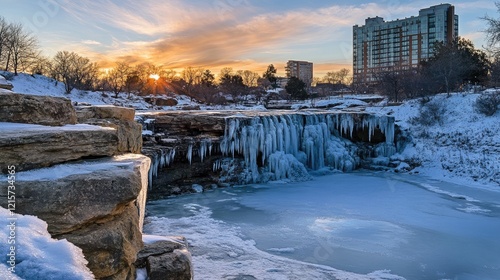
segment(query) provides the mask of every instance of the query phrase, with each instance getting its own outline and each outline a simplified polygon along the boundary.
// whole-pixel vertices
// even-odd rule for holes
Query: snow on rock
[[[0,219],[6,223],[0,231],[0,239],[6,242],[0,242],[0,251],[3,257],[0,276],[1,279],[58,279],[79,280],[94,279],[92,272],[86,267],[87,261],[84,257],[81,249],[64,239],[60,240],[52,239],[50,235],[47,231],[47,224],[43,221],[33,216],[14,214],[13,216],[9,210],[0,207]],[[10,260],[11,246],[15,246],[15,275],[10,274],[8,269],[11,268]],[[10,244],[6,241],[12,235],[11,230],[7,225],[11,222],[15,222],[15,243]]]

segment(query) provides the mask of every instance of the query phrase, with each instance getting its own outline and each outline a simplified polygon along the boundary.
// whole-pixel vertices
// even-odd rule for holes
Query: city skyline
[[[223,67],[231,67],[235,70],[253,70],[261,74],[269,64],[274,64],[282,77],[285,73],[285,65],[288,60],[306,60],[314,63],[314,77],[322,77],[326,72],[347,68],[352,71],[352,25],[363,25],[366,18],[378,16],[391,20],[413,16],[421,9],[441,3],[434,1],[382,1],[377,3],[366,1],[335,1],[335,4],[317,0],[303,1],[275,1],[271,2],[246,0],[184,1],[179,0],[163,1],[118,1],[114,0],[94,1],[44,0],[35,2],[26,0],[2,0],[0,14],[11,22],[20,22],[37,37],[44,54],[50,56],[61,50],[74,51],[97,62],[103,67],[113,67],[113,62],[122,61],[133,63],[145,61],[178,70],[189,66],[209,68],[216,73]],[[454,5],[459,16],[459,35],[473,41],[477,49],[485,45],[485,22],[479,19],[486,15],[498,17],[494,1],[474,1],[456,1],[444,2]]]

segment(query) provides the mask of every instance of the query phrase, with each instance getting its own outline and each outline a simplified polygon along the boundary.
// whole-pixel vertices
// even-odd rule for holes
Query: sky
[[[347,68],[352,70],[352,25],[362,25],[367,17],[382,16],[386,21],[418,15],[419,10],[442,2],[422,0],[411,1],[401,0],[364,1],[356,0],[323,1],[315,0],[278,0],[142,0],[0,0],[0,15],[10,22],[21,22],[28,31],[36,35],[46,56],[52,56],[61,50],[73,51],[94,61],[104,68],[112,68],[118,60],[130,63],[149,62],[179,71],[188,66],[208,68],[216,74],[223,67],[231,67],[235,70],[252,70],[262,74],[269,64],[274,64],[278,70],[278,75],[284,75],[284,66],[288,60],[306,60],[314,63],[314,76],[321,77],[327,72]],[[494,2],[490,0],[461,1],[445,2],[454,5],[459,18],[459,35],[472,40],[476,47],[485,46],[485,22],[479,18],[486,16],[499,17]]]

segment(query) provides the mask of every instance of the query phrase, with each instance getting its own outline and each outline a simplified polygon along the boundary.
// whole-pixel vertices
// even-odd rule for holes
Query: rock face
[[[6,131],[0,134],[0,162],[6,163],[10,165],[15,165],[18,170],[27,170],[35,168],[47,167],[56,164],[78,159],[85,157],[93,157],[110,156],[118,153],[118,137],[115,129],[86,125],[72,125],[60,127],[53,127],[37,125],[4,123],[2,126]],[[2,171],[5,172],[6,166],[2,166]]]
[[[89,262],[88,266],[97,278],[110,279],[132,279],[135,274],[133,267],[137,254],[142,248],[142,236],[141,232],[145,205],[145,196],[148,184],[147,175],[151,160],[145,156],[133,154],[127,154],[120,156],[95,160],[89,160],[76,163],[59,165],[50,168],[16,173],[16,213],[35,215],[47,222],[49,231],[53,237],[60,239],[64,238],[81,248]],[[4,198],[1,203],[4,208],[6,200],[6,190],[4,187],[0,193]]]
[[[188,250],[188,246],[184,237],[171,237],[164,240],[157,241],[150,244],[145,244],[144,248],[139,252],[136,264],[138,268],[146,267],[149,279],[152,280],[174,279],[179,280],[190,280],[194,278],[191,263],[191,255]]]
[[[77,119],[75,111],[69,99],[44,96],[39,96],[14,93],[0,92],[0,122],[26,123],[31,124],[37,124],[55,126],[59,126],[69,124],[76,124]]]
[[[78,106],[76,111],[79,123],[83,123],[113,128],[115,128],[118,139],[118,152],[124,152],[141,153],[142,145],[142,126],[134,121],[135,111],[134,109],[121,107],[109,106]]]
[[[148,185],[148,173],[151,161],[148,157],[139,154],[142,147],[142,127],[134,121],[135,110],[110,106],[90,106],[79,108],[78,117],[81,124],[76,124],[78,115],[68,99],[18,94],[0,89],[0,120],[3,132],[0,136],[0,162],[5,164],[1,168],[16,166],[16,212],[37,216],[47,222],[49,231],[54,238],[66,239],[82,249],[88,262],[88,266],[97,279],[135,279],[135,268],[134,263],[143,245],[142,234]],[[6,207],[7,188],[0,188],[0,205]]]

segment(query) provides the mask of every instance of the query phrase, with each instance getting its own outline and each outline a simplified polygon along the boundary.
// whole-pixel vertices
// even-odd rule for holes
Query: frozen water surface
[[[276,183],[221,189],[204,193],[151,202],[148,207],[148,223],[145,227],[146,234],[178,234],[187,236],[192,248],[196,279],[483,279],[500,279],[500,192],[445,183],[420,177],[383,173],[357,172],[348,174],[337,174],[315,177],[312,181],[286,184]]]

